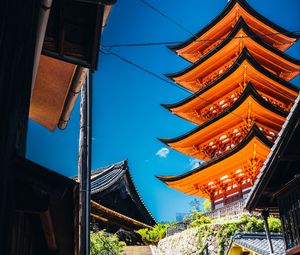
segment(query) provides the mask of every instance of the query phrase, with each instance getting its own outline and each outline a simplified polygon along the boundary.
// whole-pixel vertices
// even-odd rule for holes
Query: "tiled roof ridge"
[[[108,165],[100,168],[98,168],[94,170],[92,170],[91,175],[91,177],[94,177],[96,174],[103,173],[112,169],[119,168],[120,168],[127,165],[129,160],[125,159],[124,160],[117,162],[113,164]]]

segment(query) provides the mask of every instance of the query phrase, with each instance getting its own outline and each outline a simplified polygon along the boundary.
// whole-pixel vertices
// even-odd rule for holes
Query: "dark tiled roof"
[[[102,195],[112,192],[119,187],[121,183],[125,184],[128,191],[128,194],[136,205],[138,210],[142,213],[147,220],[146,224],[153,225],[157,223],[153,216],[144,203],[135,185],[133,180],[129,169],[127,159],[122,161],[96,170],[91,173],[91,195],[104,194]]]
[[[269,255],[270,253],[266,235],[265,233],[239,233],[239,232],[234,235],[232,242],[247,248],[262,255]],[[271,234],[271,239],[274,252],[274,255],[280,255],[285,254],[285,247],[282,235],[278,234]]]
[[[96,170],[91,173],[91,194],[103,191],[113,185],[128,171],[127,162],[126,160],[125,160],[103,168],[100,168]]]

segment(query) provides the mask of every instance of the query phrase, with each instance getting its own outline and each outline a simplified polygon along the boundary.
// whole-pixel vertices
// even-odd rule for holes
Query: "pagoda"
[[[179,72],[167,76],[179,85],[192,92],[191,96],[177,103],[162,105],[167,109],[178,116],[196,124],[196,128],[185,134],[175,138],[160,140],[172,148],[189,156],[206,161],[190,171],[177,176],[157,176],[169,186],[187,194],[210,199],[212,203],[212,209],[221,208],[235,201],[240,201],[245,198],[253,185],[266,159],[299,92],[299,88],[289,82],[300,73],[300,61],[289,56],[284,52],[296,42],[299,36],[280,27],[258,13],[243,0],[231,0],[224,9],[213,21],[192,37],[184,42],[169,48],[191,63],[189,67]]]

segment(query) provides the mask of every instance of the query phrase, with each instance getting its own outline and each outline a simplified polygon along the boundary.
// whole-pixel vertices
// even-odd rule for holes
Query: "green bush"
[[[211,207],[211,201],[208,199],[206,199],[203,204],[203,209],[205,213],[211,212],[212,208]]]
[[[268,223],[270,232],[278,233],[281,232],[281,223],[280,219],[271,217],[268,218]]]
[[[119,241],[117,235],[110,235],[106,236],[104,230],[95,233],[93,232],[90,233],[90,255],[122,255],[123,249],[126,244],[123,242]]]
[[[264,223],[262,219],[252,216],[253,217],[248,217],[247,220],[246,225],[245,223],[244,231],[249,232],[263,232],[264,230]]]
[[[197,227],[205,224],[209,224],[211,223],[211,219],[208,217],[200,213],[196,214],[195,212],[194,215],[192,217],[193,220],[190,222],[189,227]]]
[[[146,245],[157,245],[160,240],[166,236],[166,229],[171,225],[167,224],[157,224],[152,228],[150,229],[146,228],[135,231],[137,233],[140,235],[143,241]]]
[[[198,214],[199,218],[190,223],[189,227],[198,227],[199,245],[201,250],[207,242],[207,238],[212,235],[215,235],[217,240],[219,249],[217,254],[221,255],[225,254],[225,248],[228,247],[230,241],[235,232],[265,232],[264,224],[262,219],[254,216],[244,215],[241,218],[234,221],[229,221],[225,219],[222,223],[214,223],[214,221],[210,224],[210,219],[202,214]],[[276,218],[269,217],[268,221],[270,230],[272,232],[281,232],[281,227],[280,220]],[[209,220],[205,219],[208,218]]]

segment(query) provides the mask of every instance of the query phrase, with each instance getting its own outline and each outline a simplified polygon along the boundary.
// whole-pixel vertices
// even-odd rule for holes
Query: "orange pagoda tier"
[[[220,208],[232,202],[245,198],[261,169],[299,92],[298,88],[289,82],[300,73],[300,61],[293,58],[283,52],[296,42],[298,36],[278,26],[255,11],[243,0],[231,0],[220,14],[209,24],[195,35],[198,39],[193,37],[178,45],[169,48],[174,51],[183,58],[191,62],[190,66],[184,70],[167,76],[175,82],[193,93],[191,96],[177,103],[162,105],[167,109],[178,116],[197,124],[196,128],[185,134],[175,138],[160,140],[172,148],[189,156],[205,161],[190,171],[177,176],[157,176],[169,186],[187,194],[211,199],[213,209]]]

